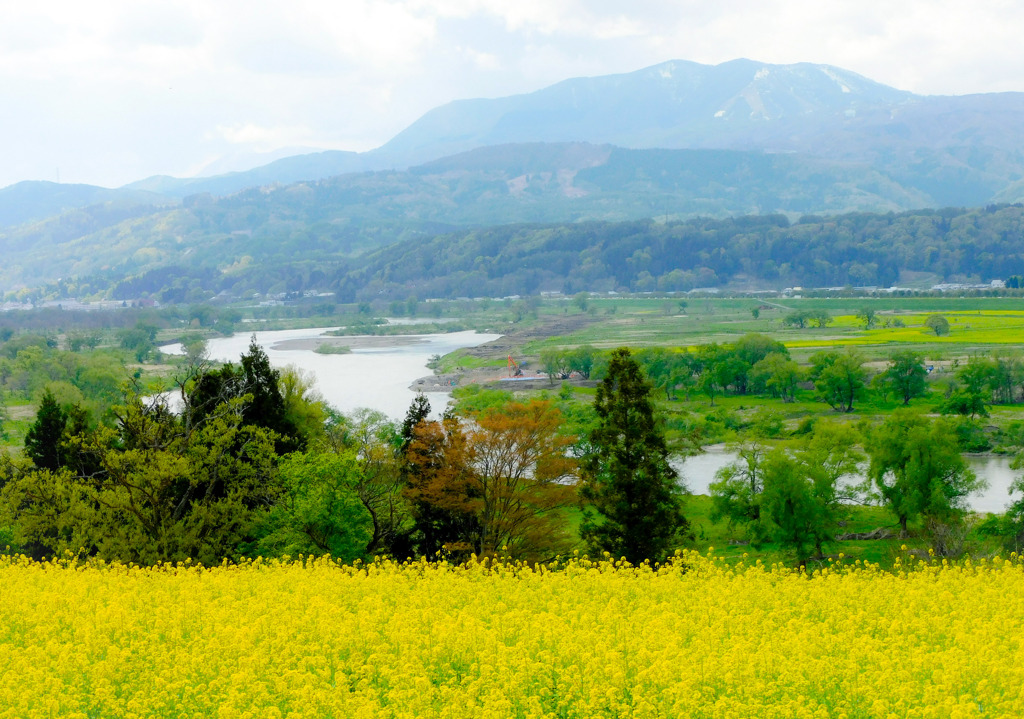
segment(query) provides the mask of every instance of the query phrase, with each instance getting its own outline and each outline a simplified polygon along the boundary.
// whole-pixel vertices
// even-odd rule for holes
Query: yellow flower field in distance
[[[630,569],[576,559],[557,569],[380,563],[359,569],[324,561],[250,564],[203,569],[191,567],[135,568],[0,559],[0,717],[240,717],[342,718],[511,717],[1018,717],[1024,715],[1024,569],[1016,558],[944,566],[919,564],[889,573],[870,566],[834,566],[808,575],[779,567],[732,566],[690,552],[675,567]]]
[[[800,339],[786,338],[783,343],[790,348],[828,346],[880,345],[890,343],[939,344],[1021,344],[1024,340],[1024,311],[1010,310],[987,310],[983,311],[930,313],[902,313],[892,316],[904,323],[905,327],[879,326],[864,331],[862,319],[851,315],[834,316],[831,328],[838,330],[857,330],[857,334],[831,337],[825,343],[819,338]],[[950,322],[950,334],[938,336],[930,329],[924,326],[924,322],[932,314],[940,314]]]

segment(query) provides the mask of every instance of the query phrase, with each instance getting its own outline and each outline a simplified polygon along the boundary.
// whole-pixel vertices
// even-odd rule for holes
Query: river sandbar
[[[391,336],[354,335],[334,337],[330,336],[281,340],[272,344],[271,349],[278,351],[315,351],[317,347],[322,345],[345,346],[353,350],[364,349],[394,348],[428,343],[427,339],[422,336],[397,335]]]

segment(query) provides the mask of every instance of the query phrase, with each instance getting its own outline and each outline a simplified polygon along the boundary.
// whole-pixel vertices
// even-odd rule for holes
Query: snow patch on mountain
[[[840,88],[842,93],[847,94],[851,93],[850,87],[844,83],[840,77],[830,69],[826,67],[821,67],[820,71],[836,83]]]

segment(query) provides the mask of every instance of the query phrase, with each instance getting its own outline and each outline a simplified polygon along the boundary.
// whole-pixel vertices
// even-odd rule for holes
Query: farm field
[[[894,348],[911,349],[939,355],[968,354],[992,347],[1003,349],[1024,344],[1024,300],[999,298],[946,299],[938,298],[894,298],[890,300],[860,298],[852,299],[818,300],[788,299],[766,304],[753,300],[717,299],[693,299],[683,308],[671,300],[594,300],[590,302],[591,320],[585,327],[571,334],[534,339],[522,347],[525,354],[535,354],[544,349],[589,344],[599,348],[668,346],[691,347],[712,342],[729,343],[746,333],[755,332],[769,335],[800,355],[819,348],[855,346],[874,356],[883,356]],[[828,325],[819,328],[811,323],[801,328],[785,325],[787,315],[798,312],[824,311],[829,314]],[[950,322],[950,334],[939,336],[923,325],[928,316],[940,314]],[[874,326],[867,330],[856,312],[868,307],[876,312]],[[565,305],[562,312],[574,311]]]
[[[0,560],[0,717],[420,717],[927,717],[1020,716],[1024,710],[1021,618],[1024,614],[1024,571],[1018,559],[926,565],[907,558],[890,573],[859,562],[826,566],[812,574],[748,563],[728,566],[708,554],[686,553],[672,567],[634,569],[576,559],[552,569],[381,563],[342,568],[329,561],[255,563],[202,569],[184,566],[151,568]]]

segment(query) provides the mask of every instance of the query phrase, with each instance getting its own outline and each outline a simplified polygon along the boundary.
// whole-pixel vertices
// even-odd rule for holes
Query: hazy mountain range
[[[1021,201],[1024,194],[1024,92],[947,97],[913,95],[838,68],[811,64],[773,65],[737,59],[714,67],[676,60],[628,74],[571,79],[533,93],[503,98],[456,101],[432,110],[380,148],[366,153],[324,152],[287,157],[251,170],[200,178],[151,177],[117,189],[26,181],[0,190],[0,245],[7,260],[0,275],[0,288],[96,272],[134,273],[182,260],[223,267],[240,261],[259,262],[286,249],[319,257],[344,255],[461,227],[527,222],[566,222],[778,213],[794,218],[804,214],[899,210]]]

